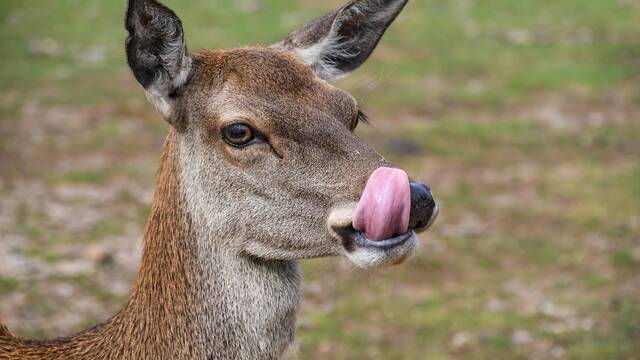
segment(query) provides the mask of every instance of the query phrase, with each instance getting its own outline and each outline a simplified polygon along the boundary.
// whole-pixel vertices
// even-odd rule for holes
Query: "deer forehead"
[[[281,125],[304,125],[313,122],[324,122],[332,120],[350,122],[357,113],[358,106],[356,100],[348,93],[335,87],[316,76],[312,69],[293,53],[283,50],[268,48],[244,48],[231,50],[201,51],[193,55],[199,64],[197,77],[199,85],[198,90],[208,101],[204,101],[214,118],[231,121],[239,117],[252,118],[267,128],[278,127],[272,123],[276,120],[286,123]]]

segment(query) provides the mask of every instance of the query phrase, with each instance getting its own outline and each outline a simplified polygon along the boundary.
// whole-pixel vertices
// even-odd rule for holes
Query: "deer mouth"
[[[368,248],[381,249],[390,249],[394,247],[402,244],[408,240],[416,234],[411,230],[404,233],[387,239],[379,240],[372,240],[368,238],[364,232],[358,231],[354,229],[355,233],[353,236],[353,240],[356,245],[360,247]]]
[[[357,230],[353,227],[352,219],[356,209],[356,203],[347,203],[336,207],[330,212],[328,223],[329,229],[334,238],[340,243],[344,255],[353,263],[359,267],[364,268],[373,268],[394,265],[402,263],[414,253],[418,246],[418,237],[414,229],[410,229],[401,234],[392,236],[388,238],[375,240],[368,238],[365,232]],[[418,231],[424,231],[430,226],[428,225]]]
[[[343,242],[346,248],[353,248],[354,246],[365,248],[380,249],[384,250],[391,249],[397,246],[399,246],[415,237],[417,232],[422,232],[428,230],[438,217],[439,209],[437,205],[434,208],[432,215],[426,225],[420,228],[410,229],[403,233],[389,238],[374,240],[368,238],[365,232],[357,230],[352,225],[338,231],[345,237],[353,243],[353,245],[349,246]]]
[[[423,184],[411,183],[406,173],[401,169],[382,167],[372,173],[358,202],[345,205],[331,212],[328,220],[330,229],[340,238],[347,257],[359,266],[370,267],[400,263],[414,252],[417,246],[416,232],[424,231],[432,225],[438,214],[438,208],[433,199],[429,187]]]
[[[399,235],[396,235],[385,239],[375,240],[369,239],[365,233],[354,228],[351,221],[352,215],[355,211],[355,204],[346,204],[338,208],[334,209],[329,217],[329,229],[337,240],[341,243],[343,250],[343,254],[352,262],[356,265],[363,268],[372,268],[399,264],[411,256],[416,250],[418,243],[418,238],[414,230],[409,230]]]
[[[365,232],[357,230],[352,226],[348,229],[343,230],[343,232],[351,234],[351,237],[356,246],[367,248],[380,249],[384,250],[393,248],[399,246],[415,237],[417,232],[422,232],[428,230],[435,221],[439,213],[439,207],[436,205],[429,220],[426,225],[420,228],[411,229],[399,235],[380,240],[373,240],[368,238]]]

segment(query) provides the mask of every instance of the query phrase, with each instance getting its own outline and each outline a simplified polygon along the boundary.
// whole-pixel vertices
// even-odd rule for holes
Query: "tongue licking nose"
[[[366,237],[371,240],[377,241],[384,240],[405,233],[408,229],[411,204],[410,188],[408,175],[402,170],[393,168],[382,167],[375,170],[370,177],[355,211],[352,222],[355,229],[365,233]]]

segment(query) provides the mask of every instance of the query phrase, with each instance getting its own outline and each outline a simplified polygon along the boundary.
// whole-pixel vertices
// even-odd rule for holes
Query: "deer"
[[[419,233],[429,228],[440,212],[428,185],[410,179],[404,170],[394,167],[353,132],[366,117],[353,96],[330,83],[354,71],[367,60],[385,32],[409,0],[356,0],[310,22],[274,45],[188,52],[181,20],[174,12],[156,0],[128,0],[126,14],[126,57],[132,72],[156,111],[169,125],[156,178],[156,188],[143,238],[142,259],[128,300],[117,314],[97,326],[67,337],[50,340],[33,340],[16,337],[0,322],[0,359],[237,359],[241,360],[282,359],[295,344],[296,319],[302,296],[301,260],[342,255],[362,269],[400,264],[417,250]]]

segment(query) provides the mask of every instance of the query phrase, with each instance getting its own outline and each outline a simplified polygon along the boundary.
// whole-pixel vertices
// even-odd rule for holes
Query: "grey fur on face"
[[[300,299],[300,259],[327,256],[345,255],[360,267],[388,265],[410,255],[416,248],[415,236],[401,247],[390,250],[356,249],[348,251],[327,225],[327,218],[340,204],[352,204],[358,200],[369,174],[384,163],[379,155],[351,132],[357,104],[351,95],[324,82],[338,78],[357,68],[368,58],[386,29],[407,2],[360,0],[314,20],[282,42],[266,49],[252,48],[187,55],[180,23],[175,14],[149,1],[152,10],[142,7],[138,11],[155,11],[167,18],[151,28],[164,44],[151,54],[166,54],[152,58],[161,66],[149,67],[163,74],[149,83],[141,82],[152,102],[176,129],[175,137],[180,165],[180,181],[187,211],[192,219],[199,272],[202,277],[199,293],[202,298],[198,321],[203,345],[211,359],[278,359],[294,339],[296,315]],[[269,142],[238,150],[227,146],[218,135],[224,126],[239,121],[247,123],[268,136]],[[132,38],[148,39],[150,29],[133,28]],[[190,82],[178,83],[187,63]],[[165,94],[177,84],[175,98]],[[130,17],[136,17],[136,10],[130,6]]]
[[[16,338],[0,322],[0,359],[166,359],[261,360],[280,359],[295,340],[295,323],[301,297],[300,259],[344,255],[361,268],[399,263],[414,252],[417,242],[412,228],[406,233],[405,241],[388,248],[354,242],[353,211],[373,170],[390,164],[353,133],[361,112],[354,97],[326,82],[352,72],[368,58],[386,29],[406,4],[406,0],[358,0],[313,21],[270,48],[256,47],[188,53],[181,21],[174,12],[155,0],[128,0],[126,20],[126,52],[129,65],[153,105],[172,126],[163,150],[155,194],[145,232],[141,265],[128,302],[118,314],[103,323],[73,336],[47,341],[33,341]],[[249,142],[234,145],[225,136],[225,128],[239,126],[252,136]]]

